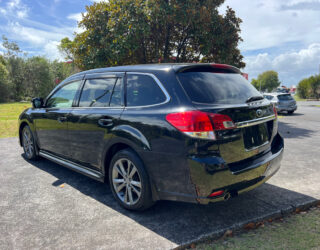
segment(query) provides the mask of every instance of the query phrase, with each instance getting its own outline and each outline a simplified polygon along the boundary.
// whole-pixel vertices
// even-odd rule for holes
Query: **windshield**
[[[241,104],[245,103],[248,98],[255,96],[262,96],[244,77],[239,74],[227,73],[198,72],[184,72],[177,75],[181,83],[187,94],[193,102],[201,103],[216,104]]]
[[[292,96],[289,94],[285,95],[280,95],[279,94],[278,99],[282,101],[293,100]]]

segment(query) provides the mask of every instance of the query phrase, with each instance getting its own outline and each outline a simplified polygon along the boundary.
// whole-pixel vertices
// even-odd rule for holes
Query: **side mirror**
[[[34,98],[32,100],[32,104],[33,108],[42,108],[43,106],[43,98],[39,97]]]

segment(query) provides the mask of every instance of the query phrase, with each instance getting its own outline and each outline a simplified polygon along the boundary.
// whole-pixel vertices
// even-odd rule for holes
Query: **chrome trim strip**
[[[125,72],[129,75],[146,75],[151,77],[155,81],[162,91],[166,97],[166,100],[164,102],[150,105],[138,106],[127,106],[124,108],[128,109],[133,108],[138,108],[151,107],[161,105],[166,103],[170,101],[171,99],[170,95],[168,93],[158,78],[154,75],[150,73],[138,72]]]
[[[75,164],[69,161],[67,161],[57,157],[45,152],[41,151],[39,153],[40,156],[59,164],[70,169],[83,174],[97,180],[102,180],[102,174],[97,171]]]
[[[237,128],[241,128],[245,127],[252,126],[262,123],[272,120],[274,120],[276,118],[275,115],[271,115],[271,116],[264,117],[251,120],[240,122],[235,123],[235,124]]]

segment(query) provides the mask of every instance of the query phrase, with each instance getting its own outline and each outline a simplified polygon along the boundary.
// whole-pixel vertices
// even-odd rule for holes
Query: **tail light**
[[[209,198],[218,197],[224,194],[224,190],[218,190],[220,191],[216,191],[212,193],[208,196]]]
[[[214,131],[221,130],[236,128],[234,124],[230,117],[226,115],[217,114],[213,114],[199,111],[184,111],[186,112],[172,113],[167,115],[166,120],[172,125],[180,131],[192,137],[198,138],[215,140],[216,139]]]

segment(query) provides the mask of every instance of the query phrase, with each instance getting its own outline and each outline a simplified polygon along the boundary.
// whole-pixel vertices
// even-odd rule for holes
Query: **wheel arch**
[[[22,121],[19,126],[19,141],[21,148],[22,146],[22,131],[25,126],[29,126],[30,128],[30,126],[26,121]]]
[[[159,200],[159,196],[158,196],[154,182],[153,182],[148,169],[143,159],[143,158],[135,146],[128,142],[121,141],[117,141],[109,145],[108,149],[105,152],[103,160],[103,164],[102,168],[104,177],[104,182],[108,182],[109,174],[109,170],[110,164],[113,156],[118,152],[125,149],[129,149],[133,151],[140,159],[145,167],[146,172],[148,175],[150,183],[152,195],[152,197],[154,201]]]
[[[104,155],[103,164],[103,168],[104,180],[107,181],[108,179],[108,170],[110,166],[110,163],[114,155],[118,152],[125,149],[129,149],[136,153],[137,155],[141,160],[143,163],[143,160],[137,151],[132,146],[127,143],[123,142],[114,142],[113,144],[109,145],[109,146]]]

